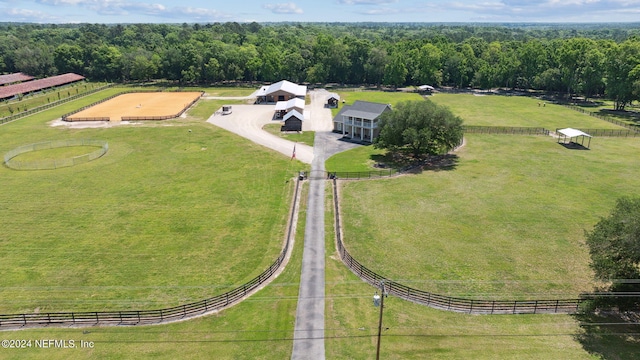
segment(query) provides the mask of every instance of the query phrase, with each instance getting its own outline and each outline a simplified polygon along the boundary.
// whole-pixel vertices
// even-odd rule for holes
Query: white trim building
[[[341,133],[343,137],[364,142],[371,142],[379,135],[378,119],[384,112],[391,111],[391,106],[387,104],[376,103],[357,100],[351,105],[345,105],[336,116],[333,120],[333,132]]]
[[[287,101],[278,101],[275,106],[275,116],[277,119],[281,119],[288,113],[296,109],[299,113],[303,114],[305,109],[305,100],[297,97],[291,99]]]
[[[257,103],[272,103],[282,101],[287,101],[294,98],[298,98],[305,99],[307,91],[307,87],[302,85],[295,84],[285,80],[281,81],[268,86],[263,86],[257,93]]]

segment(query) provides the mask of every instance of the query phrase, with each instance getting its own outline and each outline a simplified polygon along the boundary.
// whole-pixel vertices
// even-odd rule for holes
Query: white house
[[[351,105],[345,105],[336,116],[333,120],[334,126],[333,131],[342,134],[344,137],[365,142],[372,142],[374,138],[378,136],[379,132],[378,123],[378,119],[380,115],[387,111],[391,111],[391,105],[385,104],[362,101],[358,100]]]

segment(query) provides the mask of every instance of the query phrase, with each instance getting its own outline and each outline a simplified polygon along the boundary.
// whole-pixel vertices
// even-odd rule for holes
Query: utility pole
[[[376,360],[379,360],[380,356],[380,347],[381,341],[382,325],[384,305],[384,299],[387,295],[384,284],[384,280],[381,280],[380,283],[381,295],[377,295],[377,290],[373,297],[374,305],[380,307],[378,328],[377,341]]]

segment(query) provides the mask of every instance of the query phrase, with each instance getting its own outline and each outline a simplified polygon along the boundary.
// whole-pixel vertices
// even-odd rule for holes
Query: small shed
[[[338,107],[340,99],[340,97],[338,94],[334,93],[330,93],[327,98],[327,106],[331,108],[335,108]]]
[[[557,129],[558,137],[558,143],[562,143],[565,147],[569,147],[589,149],[592,136],[580,130],[571,128],[567,128],[563,129]],[[584,145],[585,139],[589,138],[586,146]]]
[[[305,117],[296,110],[292,110],[285,115],[283,121],[284,119],[284,124],[281,128],[281,131],[298,131],[298,132],[302,131],[302,123]]]

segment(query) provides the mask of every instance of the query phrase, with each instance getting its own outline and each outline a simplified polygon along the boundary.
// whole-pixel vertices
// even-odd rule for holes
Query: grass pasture
[[[3,281],[0,291],[0,313],[132,309],[154,309],[198,300],[224,292],[252,278],[271,264],[281,249],[291,190],[285,183],[297,170],[289,159],[204,122],[205,117],[174,120],[142,125],[95,129],[52,128],[46,123],[62,114],[118,91],[111,89],[0,127],[0,149],[2,153],[24,144],[64,138],[92,138],[109,142],[109,152],[98,160],[70,168],[41,171],[18,171],[1,167],[0,216],[5,219],[0,240]],[[208,104],[204,103],[199,109],[204,115]]]
[[[413,287],[448,295],[492,299],[575,298],[580,292],[592,290],[587,250],[583,244],[584,230],[590,229],[600,217],[607,214],[617,197],[635,193],[640,183],[638,171],[640,163],[634,155],[640,150],[640,142],[633,139],[594,139],[591,151],[574,151],[566,149],[547,136],[467,135],[467,145],[459,151],[457,167],[450,171],[429,171],[419,174],[384,180],[345,183],[342,200],[346,243],[353,256],[364,264],[375,264],[375,271]]]
[[[618,126],[561,106],[547,103],[542,107],[544,101],[530,97],[518,96],[511,96],[489,95],[478,96],[470,94],[452,94],[438,93],[428,98],[437,104],[446,106],[463,119],[465,125],[482,126],[542,127],[553,131],[557,128],[565,128],[569,127],[585,129],[623,129]]]

